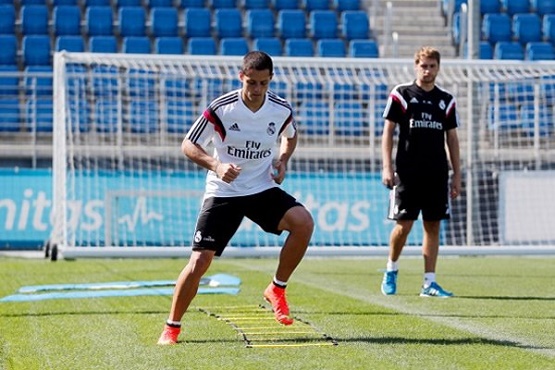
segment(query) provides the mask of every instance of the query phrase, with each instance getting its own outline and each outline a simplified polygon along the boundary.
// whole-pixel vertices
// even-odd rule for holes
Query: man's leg
[[[454,294],[443,289],[440,285],[436,283],[436,278],[435,273],[439,250],[440,221],[423,221],[424,229],[423,246],[424,268],[425,269],[423,286],[420,295],[426,297],[449,297]]]
[[[388,260],[385,273],[382,281],[381,290],[384,295],[392,295],[396,294],[396,284],[398,272],[398,262],[405,244],[414,222],[413,220],[397,220],[395,225],[390,235]]]

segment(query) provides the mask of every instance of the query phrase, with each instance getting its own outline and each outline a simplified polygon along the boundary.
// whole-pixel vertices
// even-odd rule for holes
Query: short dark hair
[[[414,60],[415,64],[419,64],[422,59],[427,58],[434,59],[437,61],[438,65],[440,64],[440,60],[441,58],[440,53],[436,48],[428,46],[423,46],[417,51],[416,52],[414,56]]]
[[[260,51],[252,51],[248,53],[243,57],[242,71],[244,74],[247,70],[252,69],[259,71],[265,70],[269,70],[271,76],[273,73],[273,62],[271,57],[267,53]]]

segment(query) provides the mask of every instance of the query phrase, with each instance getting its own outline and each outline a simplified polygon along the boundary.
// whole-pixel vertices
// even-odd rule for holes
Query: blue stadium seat
[[[309,23],[311,31],[311,35],[314,40],[317,40],[327,38],[337,38],[338,23],[337,16],[335,12],[331,10],[313,10],[309,15]]]
[[[27,66],[24,71],[23,83],[25,87],[25,92],[27,96],[46,97],[51,97],[53,94],[53,68],[50,66]]]
[[[134,68],[130,68],[127,73],[127,86],[129,95],[133,97],[152,97],[156,94],[158,90],[157,85],[157,76],[154,72],[147,70]]]
[[[157,7],[151,9],[150,16],[151,34],[155,37],[174,36],[178,36],[178,13],[176,8],[170,7]]]
[[[23,35],[47,35],[49,30],[48,31],[48,26],[49,18],[48,9],[46,5],[25,5],[20,9],[21,19],[21,28]]]
[[[501,0],[502,7],[506,13],[510,16],[511,16],[518,13],[526,13],[530,12],[530,0]]]
[[[552,0],[531,0],[532,9],[538,14],[538,15],[543,16],[547,14],[555,14],[555,2]]]
[[[312,40],[308,38],[290,38],[285,40],[285,45],[284,47],[286,56],[299,57],[313,57],[315,53],[314,52],[314,46]]]
[[[489,42],[485,41],[480,41],[479,48],[479,59],[488,60],[493,59],[493,48]],[[463,57],[467,59],[468,55],[467,45],[465,44]]]
[[[185,100],[181,98],[170,98],[166,100],[166,115],[167,131],[171,133],[178,133],[183,134],[187,132],[196,118],[196,114],[194,104],[189,100]]]
[[[217,49],[215,40],[211,37],[190,37],[187,42],[187,50],[189,54],[194,55],[217,55]]]
[[[271,0],[271,4],[273,8],[277,13],[281,10],[295,10],[300,9],[299,0]]]
[[[216,33],[218,38],[242,37],[243,33],[242,20],[242,15],[241,10],[235,8],[233,9],[225,8],[215,9],[214,17],[215,19],[215,27]]]
[[[81,35],[81,12],[79,7],[75,5],[62,5],[54,7],[53,12],[53,28],[55,36],[70,35]]]
[[[206,0],[181,0],[180,5],[180,7],[184,9],[195,8],[204,8],[206,4]]]
[[[277,28],[282,39],[297,38],[305,38],[307,33],[306,32],[307,27],[306,20],[306,16],[303,10],[295,9],[293,10],[282,10],[278,12],[277,19]]]
[[[342,36],[348,41],[355,39],[368,39],[370,35],[370,23],[368,15],[365,11],[346,10],[341,13],[342,32]]]
[[[368,136],[368,133],[364,126],[367,122],[367,120],[364,109],[360,102],[349,101],[351,102],[340,102],[335,105],[334,110],[334,131],[336,135],[347,136]]]
[[[454,12],[452,19],[451,30],[453,42],[455,46],[459,46],[461,41],[461,12],[456,12],[455,14]]]
[[[333,0],[333,7],[337,12],[341,12],[349,10],[360,10],[361,8],[361,0]]]
[[[500,0],[481,0],[480,3],[480,11],[482,15],[489,13],[497,13],[501,12],[501,5]]]
[[[541,41],[542,37],[541,28],[541,18],[537,14],[531,13],[524,13],[522,14],[516,14],[513,16],[512,31],[515,40],[521,43],[523,46],[529,42],[534,42]]]
[[[128,7],[138,7],[142,6],[141,0],[116,0],[114,1],[117,8]]]
[[[85,51],[84,39],[80,36],[70,35],[65,36],[57,36],[55,43],[55,51],[59,51],[64,50],[71,52],[81,52]]]
[[[17,37],[15,34],[5,34],[0,36],[0,65],[17,65],[18,60],[17,59],[18,46]]]
[[[25,110],[26,114],[25,123],[26,130],[30,132],[46,132],[51,133],[53,129],[53,103],[52,99],[29,99],[25,104]]]
[[[100,6],[111,6],[111,0],[84,0],[84,5],[85,7]]]
[[[555,45],[555,14],[547,14],[543,16],[542,25],[542,31],[543,39],[550,42]]]
[[[51,0],[53,7],[60,6],[75,6],[79,5],[79,0]]]
[[[219,50],[221,55],[232,55],[243,56],[249,51],[249,47],[246,39],[241,37],[233,38],[224,38],[220,39],[220,43]]]
[[[208,0],[211,5],[213,9],[225,9],[223,8],[232,9],[236,9],[238,8],[237,4],[237,0]]]
[[[516,42],[509,41],[503,42],[505,41],[501,41],[496,43],[494,49],[494,59],[517,60],[524,60],[524,52],[523,48],[520,43]]]
[[[540,105],[538,113],[535,110],[534,104],[524,104],[520,110],[520,117],[521,127],[525,135],[532,137],[537,134],[542,137],[548,137],[554,133],[554,119],[553,108],[545,105]],[[536,114],[537,116],[537,130],[536,127]]]
[[[525,45],[525,60],[554,60],[555,58],[554,48],[552,44],[548,42],[531,42]]]
[[[329,135],[330,131],[329,125],[331,116],[330,111],[329,103],[322,101],[314,101],[308,100],[300,106],[299,127],[302,133],[306,135]]]
[[[86,32],[90,38],[90,36],[109,36],[113,35],[113,13],[111,7],[107,6],[91,6],[86,9],[85,18],[85,24]]]
[[[146,24],[146,13],[144,8],[140,7],[130,7],[125,6],[120,8],[118,12],[119,30],[121,37],[136,36],[145,36]]]
[[[31,5],[43,5],[47,2],[43,0],[20,0],[17,2],[20,2],[22,6]]]
[[[272,56],[283,56],[283,49],[282,44],[280,39],[276,37],[271,38],[260,38],[254,39],[253,44],[253,50],[258,50],[263,51],[267,53]]]
[[[89,45],[88,49],[90,52],[107,53],[116,53],[118,50],[117,41],[115,36],[94,36],[89,39]]]
[[[488,107],[488,124],[487,126],[489,130],[508,131],[518,130],[520,127],[520,116],[519,107],[517,104],[509,103],[505,103],[503,104],[499,104],[498,107],[494,104],[490,104]]]
[[[119,122],[122,122],[122,114],[118,102],[113,99],[108,98],[106,99],[99,99],[95,101],[94,108],[93,121],[97,132],[104,133],[115,133],[118,129]]]
[[[155,48],[154,52],[158,54],[173,54],[180,55],[184,54],[184,47],[182,38],[178,37],[160,37],[155,39]]]
[[[500,41],[512,41],[512,30],[511,32],[512,22],[510,16],[504,13],[492,13],[490,14],[485,14],[482,20],[482,33],[483,39],[493,44],[494,44]]]
[[[341,39],[337,38],[335,39],[321,39],[316,42],[316,56],[327,57],[334,57],[341,58],[346,56],[346,51],[345,42]]]
[[[246,27],[248,36],[254,39],[264,37],[275,37],[275,23],[274,16],[272,10],[268,9],[254,9],[252,10],[248,10],[246,14]]]
[[[112,66],[105,66],[100,65],[92,67],[92,89],[94,94],[97,99],[100,97],[107,97],[107,99],[113,99],[113,96],[117,95],[119,88],[120,79],[118,78],[119,74],[119,70],[118,67]]]
[[[447,16],[449,12],[449,6],[451,1],[453,1],[453,12],[460,12],[462,4],[466,4],[468,0],[441,0],[441,11],[444,16]]]
[[[211,11],[206,8],[189,8],[184,11],[185,25],[185,33],[187,38],[196,37],[211,37]]]
[[[359,58],[379,58],[379,49],[376,41],[372,40],[351,40],[349,43],[349,56]]]
[[[152,133],[158,131],[159,127],[158,122],[158,117],[159,115],[157,102],[149,100],[132,99],[129,110],[130,126],[131,131],[137,133]]]
[[[130,36],[128,37],[124,37],[122,41],[122,52],[132,54],[151,54],[151,44],[150,39],[146,36]]]
[[[307,13],[311,12],[315,10],[330,10],[330,5],[329,0],[301,0],[302,6]]]
[[[17,97],[19,93],[19,68],[15,65],[0,65],[0,96],[7,98]]]
[[[0,132],[18,132],[21,130],[20,123],[20,107],[19,99],[15,98],[0,98]]]
[[[246,10],[257,9],[270,9],[270,0],[244,0],[244,7]]]
[[[166,8],[173,7],[174,0],[147,0],[148,7],[152,9],[157,8]]]
[[[15,28],[16,14],[14,6],[10,4],[0,5],[0,35],[7,34],[15,34]]]
[[[50,37],[46,35],[29,35],[23,37],[22,44],[22,48],[23,62],[25,66],[34,65],[51,65],[51,52]]]

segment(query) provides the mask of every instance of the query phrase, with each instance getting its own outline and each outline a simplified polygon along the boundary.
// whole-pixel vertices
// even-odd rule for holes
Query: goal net
[[[206,171],[185,158],[179,149],[182,139],[194,120],[215,97],[240,86],[238,79],[241,57],[110,54],[61,52],[54,55],[54,138],[53,229],[51,241],[66,256],[135,256],[140,255],[165,256],[186,254],[189,250],[203,190]],[[456,95],[462,124],[459,130],[463,176],[463,194],[452,202],[452,218],[442,223],[441,246],[482,249],[492,247],[507,249],[516,246],[531,250],[555,245],[555,230],[552,226],[555,204],[555,137],[553,124],[555,101],[555,63],[534,62],[443,60],[438,84]],[[283,186],[311,210],[316,224],[310,250],[341,254],[384,252],[393,223],[387,219],[388,190],[381,185],[381,150],[382,114],[390,88],[414,78],[413,60],[275,57],[275,77],[270,88],[291,102],[299,129],[299,143]],[[281,245],[285,235],[278,237],[263,232],[246,219],[229,245],[230,253],[263,254]],[[413,246],[421,245],[422,233],[419,219],[407,243]]]

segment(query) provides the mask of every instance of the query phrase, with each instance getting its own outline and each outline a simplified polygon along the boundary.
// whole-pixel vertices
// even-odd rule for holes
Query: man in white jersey
[[[308,210],[278,186],[284,181],[288,162],[294,151],[297,143],[297,131],[290,103],[268,90],[273,74],[273,62],[270,56],[260,51],[253,51],[245,55],[239,77],[243,87],[214,99],[189,130],[182,144],[182,151],[190,160],[208,170],[204,197],[193,238],[193,246],[190,260],[177,279],[169,316],[158,344],[169,345],[177,343],[182,318],[196,294],[201,279],[208,269],[215,255],[220,256],[245,216],[256,223],[265,231],[279,235],[285,230],[289,233],[282,248],[274,277],[264,292],[264,299],[271,304],[277,321],[287,326],[293,323],[285,296],[285,288],[290,277],[304,256],[315,226]],[[205,149],[210,142],[215,149],[212,156]]]

